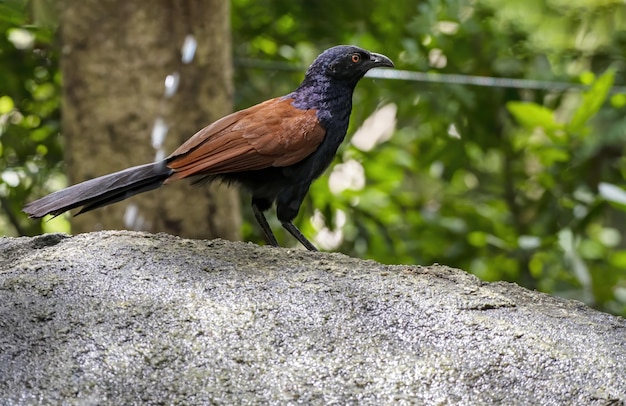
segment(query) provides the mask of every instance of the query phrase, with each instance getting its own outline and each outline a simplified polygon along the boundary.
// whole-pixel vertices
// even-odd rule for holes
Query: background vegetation
[[[365,79],[357,89],[349,137],[364,126],[353,142],[346,142],[329,172],[314,184],[297,223],[324,248],[387,263],[443,263],[464,269],[485,280],[508,280],[560,296],[576,298],[605,311],[626,315],[626,248],[624,220],[626,208],[624,142],[626,138],[626,96],[615,86],[624,86],[626,47],[626,6],[622,1],[600,0],[549,1],[529,0],[462,0],[396,1],[369,0],[298,2],[282,0],[232,0],[232,17],[236,74],[236,108],[242,108],[293,89],[302,77],[302,70],[322,49],[340,43],[354,43],[394,58],[400,70],[527,79],[571,83],[569,89],[555,85],[547,89],[474,86],[441,82]],[[54,40],[55,27],[37,5],[49,2],[0,1],[0,198],[6,213],[0,221],[0,233],[10,235],[41,233],[46,224],[27,221],[18,210],[36,192],[58,188],[63,180],[60,168],[58,44]],[[251,221],[244,226],[245,239],[263,241]],[[293,241],[282,234],[285,244]]]

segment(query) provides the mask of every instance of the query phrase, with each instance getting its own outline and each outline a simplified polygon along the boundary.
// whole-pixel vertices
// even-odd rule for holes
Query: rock
[[[56,234],[30,238],[0,238],[0,404],[62,404],[101,405],[164,404],[407,404],[544,404],[617,405],[626,403],[626,320],[593,310],[580,303],[530,291],[509,283],[485,283],[462,271],[443,266],[389,266],[336,254],[318,253],[221,241],[186,240],[168,235],[112,231],[69,236]]]

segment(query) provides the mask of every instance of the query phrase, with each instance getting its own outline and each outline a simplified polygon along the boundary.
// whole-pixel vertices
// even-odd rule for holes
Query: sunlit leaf
[[[484,247],[487,243],[487,237],[486,233],[478,231],[474,231],[469,233],[467,237],[470,244],[476,247]]]
[[[570,155],[566,149],[554,148],[541,148],[536,151],[537,156],[543,165],[550,166],[558,162],[566,162],[570,159]]]
[[[14,107],[14,103],[10,96],[1,96],[0,99],[0,114],[5,114],[11,111]]]
[[[586,71],[581,74],[579,78],[581,83],[587,85],[591,85],[596,78],[596,76],[593,72],[587,71]]]
[[[581,133],[587,123],[599,110],[606,100],[614,81],[615,70],[609,69],[593,83],[590,89],[584,92],[582,102],[576,111],[570,122],[567,126],[568,130],[575,133]]]
[[[626,250],[621,250],[616,252],[611,255],[610,260],[610,261],[613,265],[623,269],[626,269]]]
[[[620,108],[626,106],[626,94],[618,93],[620,94],[615,94],[611,97],[610,102],[611,100],[611,105],[616,108]]]
[[[513,101],[507,103],[507,108],[511,114],[515,117],[516,121],[526,128],[533,129],[539,127],[549,130],[553,130],[561,128],[563,126],[555,121],[553,111],[543,106],[534,103],[518,102]]]

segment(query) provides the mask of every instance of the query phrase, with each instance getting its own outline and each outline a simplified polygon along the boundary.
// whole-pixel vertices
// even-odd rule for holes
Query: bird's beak
[[[394,67],[394,63],[387,57],[384,55],[375,53],[371,53],[370,62],[370,67]]]

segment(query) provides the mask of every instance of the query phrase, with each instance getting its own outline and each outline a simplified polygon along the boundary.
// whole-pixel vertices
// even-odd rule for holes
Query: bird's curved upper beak
[[[389,58],[384,55],[375,53],[371,53],[370,62],[370,67],[394,67],[394,63]]]

